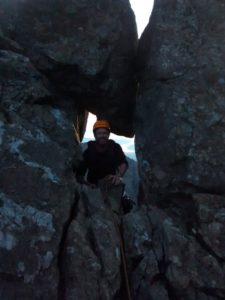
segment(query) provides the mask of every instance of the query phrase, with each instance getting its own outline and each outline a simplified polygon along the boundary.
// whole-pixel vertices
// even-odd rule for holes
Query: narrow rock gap
[[[162,250],[163,256],[162,254],[162,259],[160,260],[157,259],[156,252],[155,254],[156,260],[158,264],[158,269],[159,267],[160,274],[158,274],[158,281],[161,281],[166,290],[168,294],[169,299],[172,300],[179,300],[179,298],[176,294],[175,290],[171,285],[167,277],[166,276],[166,271],[168,267],[170,264],[170,262],[166,262],[166,256],[165,252],[164,245],[162,245]],[[154,249],[153,251],[155,252]]]
[[[201,247],[203,249],[211,255],[217,260],[218,264],[220,264],[224,265],[225,261],[225,259],[224,259],[216,254],[214,250],[207,244],[202,236],[199,232],[195,233],[192,232],[192,236],[194,237],[197,242]]]
[[[61,239],[59,246],[58,258],[58,262],[57,262],[59,274],[58,293],[58,300],[65,300],[65,286],[64,269],[63,265],[64,261],[63,258],[65,249],[65,245],[69,228],[72,222],[75,218],[77,214],[77,207],[79,200],[79,194],[77,190],[75,192],[74,201],[71,206],[70,214],[69,214],[68,218],[63,227]]]
[[[149,263],[149,259],[144,270],[143,274],[141,278],[140,283],[137,290],[135,294],[135,298],[138,299],[139,299],[140,289],[141,289],[141,285],[145,278],[147,269],[148,269]]]
[[[170,264],[169,260],[167,263],[166,258],[166,252],[163,243],[161,245],[162,252],[162,256],[161,259],[159,259],[153,245],[152,250],[154,254],[156,262],[157,262],[159,273],[154,276],[152,280],[151,284],[155,282],[161,282],[168,294],[168,296],[169,300],[179,300],[179,298],[176,294],[175,290],[171,285],[167,277],[166,276],[166,272]],[[154,228],[151,218],[148,213],[148,218],[151,225],[152,231],[152,239],[154,239],[153,235],[156,233],[157,235],[156,228]]]
[[[170,282],[166,276],[166,271],[170,263],[171,262],[166,262],[166,256],[164,247],[162,244],[162,250],[163,254],[162,259],[161,261],[158,261],[159,268],[162,280],[162,284],[163,284],[168,294],[169,299],[172,300],[179,300],[179,297],[177,295],[175,290],[172,286]]]
[[[121,260],[120,269],[121,281],[120,288],[117,293],[114,297],[113,300],[129,300],[128,297],[126,282],[124,267],[122,260],[122,254],[121,252],[122,250],[120,246],[120,250]],[[131,279],[131,274],[132,274],[129,270],[127,263],[128,260],[127,259],[125,248],[124,235],[124,230],[122,224],[121,222],[121,224],[118,228],[119,231],[118,235],[119,234],[118,240],[119,238],[123,246],[123,249],[126,262],[126,270],[127,272],[129,285],[131,294],[132,294]],[[122,221],[124,214],[121,218]],[[115,230],[116,231],[117,231],[116,227]]]

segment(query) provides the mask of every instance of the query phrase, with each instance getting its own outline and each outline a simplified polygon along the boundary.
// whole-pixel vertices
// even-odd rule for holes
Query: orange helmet
[[[98,128],[105,128],[109,130],[110,132],[110,126],[108,121],[106,120],[97,120],[94,125],[93,127],[93,131]]]

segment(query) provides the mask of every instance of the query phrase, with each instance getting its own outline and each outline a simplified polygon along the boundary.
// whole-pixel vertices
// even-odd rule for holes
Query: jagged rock
[[[96,211],[90,212],[91,220],[85,213],[81,222],[82,211],[81,198],[72,170],[71,161],[78,164],[81,157],[81,151],[77,144],[81,140],[85,130],[88,110],[109,119],[114,132],[133,136],[133,108],[135,96],[135,84],[133,70],[133,59],[135,54],[137,38],[134,17],[128,1],[109,1],[105,0],[91,1],[63,1],[1,0],[0,5],[0,177],[0,299],[5,300],[21,299],[25,300],[58,299],[71,299],[75,296],[81,299],[112,299],[117,296],[121,287],[120,270],[120,253],[118,249],[118,235],[104,208],[88,206]],[[79,199],[77,219],[74,219],[74,211]],[[81,271],[85,272],[76,280],[76,275]],[[65,252],[74,247],[77,252]],[[91,244],[96,243],[97,251]],[[90,278],[89,286],[85,278]]]
[[[212,254],[220,261],[224,261],[225,259],[224,251],[225,243],[223,232],[224,232],[225,220],[225,198],[220,196],[215,195],[203,194],[194,194],[193,197],[197,211],[196,210],[199,225],[199,229],[196,235],[204,246],[209,249],[211,249]]]
[[[218,240],[218,227],[223,228],[224,220],[223,214],[225,199],[224,197],[219,199],[201,195],[197,196],[193,204],[190,198],[189,209],[196,208],[191,206],[199,201],[199,210],[193,211],[192,216],[189,220],[189,223],[182,222],[184,204],[181,198],[177,203],[177,212],[174,208],[174,203],[163,210],[153,206],[149,207],[148,210],[144,207],[125,216],[123,220],[124,235],[128,260],[129,262],[134,299],[166,299],[193,300],[206,299],[211,296],[217,298],[224,298],[225,294],[224,283],[225,278],[224,261],[215,251],[215,245],[203,240],[207,235],[201,231],[203,219],[204,221],[204,227],[209,229],[214,228],[213,236],[217,237],[216,248],[223,248],[223,240],[222,235]],[[215,204],[217,212],[213,217],[211,213],[207,213],[204,208],[203,199],[208,199],[208,210],[210,200],[214,202],[218,200],[219,204]],[[220,218],[216,227],[211,226]],[[180,210],[180,215],[178,212],[178,207]],[[202,211],[199,215],[198,211]]]
[[[64,284],[65,298],[69,300],[76,299],[91,299],[96,300],[101,299],[105,299],[109,300],[114,299],[119,292],[121,285],[120,264],[121,266],[120,243],[117,229],[114,224],[114,220],[108,207],[104,202],[100,190],[98,189],[83,188],[80,197],[74,221],[70,225],[65,245],[63,262]]]
[[[84,131],[86,119],[85,109],[108,118],[115,131],[132,136],[133,87],[132,60],[134,55],[136,39],[133,17],[127,1],[71,1],[24,1],[2,0],[0,4],[0,67],[0,281],[0,296],[1,300],[82,299],[124,299],[119,240],[111,215],[102,201],[98,191],[81,191],[76,184],[71,166],[71,157],[78,163],[81,158],[81,150],[76,146]],[[138,58],[138,66],[140,85],[137,112],[136,144],[142,188],[139,199],[149,203],[134,209],[123,217],[122,224],[132,295],[135,300],[208,300],[225,298],[224,239],[224,164],[223,160],[224,62],[224,4],[221,0],[195,1],[157,0],[149,26],[141,39]]]
[[[21,299],[42,299],[48,295],[47,299],[57,299],[60,274],[58,267],[58,255],[64,230],[64,225],[69,217],[72,204],[75,200],[75,189],[76,185],[71,167],[67,165],[67,160],[76,152],[78,160],[80,153],[75,143],[72,122],[64,111],[45,103],[46,99],[53,98],[47,79],[36,70],[27,57],[10,51],[0,51],[0,160],[1,164],[0,175],[0,256],[1,263],[0,270],[0,298],[4,300]]]
[[[142,210],[138,210],[126,216],[124,226],[130,232],[126,241],[130,263],[136,266],[132,271],[132,277],[135,299],[155,299],[192,300],[221,299],[225,298],[224,242],[223,238],[225,193],[224,184],[225,179],[223,153],[225,148],[224,139],[224,118],[225,88],[224,71],[225,44],[220,42],[224,39],[225,29],[224,25],[225,19],[224,11],[225,5],[223,1],[199,1],[157,0],[150,21],[140,40],[137,65],[140,84],[137,102],[136,147],[140,173],[142,191],[139,200],[145,203]],[[151,245],[143,247],[141,227],[146,228]],[[138,260],[130,249],[134,249],[137,244],[139,249]],[[130,227],[131,221],[139,219],[139,226]],[[163,296],[159,295],[164,290]]]
[[[0,5],[0,44],[3,49],[17,49],[29,58],[38,70],[45,74],[51,82],[56,93],[65,96],[65,102],[76,101],[76,105],[102,117],[108,118],[114,132],[129,136],[133,136],[133,113],[135,98],[135,85],[133,69],[133,60],[135,55],[137,40],[136,27],[133,12],[130,7],[129,1],[91,0],[85,1],[75,0],[44,0],[35,1],[27,0],[23,1],[7,0],[2,0]],[[1,35],[3,40],[1,43]]]
[[[225,4],[222,0],[198,1],[157,0],[149,24],[140,41],[137,66],[139,70],[140,86],[139,95],[137,103],[137,115],[138,119],[136,132],[137,152],[143,181],[145,179],[149,189],[156,189],[166,193],[180,191],[224,192],[225,168],[223,157],[224,153],[224,122],[225,80],[224,76],[225,60],[225,44],[220,42],[224,39],[225,30],[224,26],[225,18],[224,12]]]

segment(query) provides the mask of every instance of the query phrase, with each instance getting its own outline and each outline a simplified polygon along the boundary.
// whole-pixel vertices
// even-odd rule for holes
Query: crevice
[[[148,260],[145,267],[143,274],[139,282],[139,285],[136,291],[134,291],[135,297],[135,299],[139,299],[139,296],[142,282],[144,281],[146,274],[149,264],[149,260]]]
[[[1,105],[0,106],[0,116],[2,113],[3,118],[5,119],[6,123],[11,124],[13,123],[10,116],[9,112]]]
[[[65,245],[67,238],[69,228],[73,220],[75,219],[78,212],[77,208],[79,200],[79,194],[77,190],[75,192],[74,201],[71,207],[70,213],[68,218],[63,227],[62,232],[61,240],[59,244],[58,259],[57,263],[59,272],[58,294],[58,300],[65,300],[65,283],[64,270],[65,272],[64,265],[64,259],[63,261],[64,255]]]
[[[120,247],[120,253],[121,259],[120,270],[121,280],[119,289],[113,298],[113,300],[129,300],[127,288],[126,279],[128,280],[129,288],[131,294],[132,294],[131,287],[131,282],[130,278],[131,272],[129,272],[128,265],[127,261],[128,261],[126,254],[125,244],[124,237],[124,230],[122,225],[122,221],[120,225],[117,225],[113,222],[115,227],[115,232],[117,233],[119,239],[121,244]],[[124,252],[125,264],[124,266],[123,262],[122,251]],[[127,279],[126,277],[124,268],[126,268],[127,275]],[[121,221],[123,217],[123,214],[121,217]],[[117,226],[119,227],[117,229],[116,226]],[[122,248],[121,246],[122,244]]]
[[[180,300],[180,297],[177,295],[175,290],[171,285],[169,281],[164,274],[162,282],[168,294],[168,298],[171,300]]]
[[[200,233],[198,232],[194,233],[192,230],[192,236],[195,237],[195,238],[197,242],[201,247],[202,248],[216,259],[219,264],[224,264],[225,260],[225,259],[216,254],[216,253],[206,242]]]
[[[166,272],[171,262],[169,260],[167,263],[166,258],[166,254],[163,243],[161,243],[162,255],[161,259],[159,259],[153,245],[152,250],[154,254],[156,262],[157,262],[159,273],[155,275],[152,279],[151,283],[152,285],[156,282],[161,282],[168,294],[168,298],[171,300],[179,300],[179,298],[176,293],[176,291],[171,285],[169,281],[166,276]],[[151,228],[155,228],[154,227],[152,223],[151,218],[148,213],[148,218],[151,225]],[[154,239],[153,235],[156,233],[156,229],[152,230],[152,237],[154,241]]]
[[[166,256],[164,247],[162,244],[162,258],[161,260],[157,260],[157,257],[155,252],[156,259],[158,263],[158,266],[160,273],[161,276],[158,278],[162,279],[160,280],[165,288],[168,294],[169,299],[172,300],[179,300],[179,298],[177,295],[175,290],[171,285],[169,281],[166,276],[166,271],[168,267],[170,264],[170,262],[166,262]]]
[[[225,299],[225,290],[220,289],[216,289],[204,287],[200,289],[201,292],[208,296],[212,297],[216,299],[223,300]]]
[[[132,257],[131,262],[131,268],[130,266],[131,272],[134,272],[138,267],[141,262],[144,258],[144,255],[142,254],[138,255],[134,256],[136,257]]]

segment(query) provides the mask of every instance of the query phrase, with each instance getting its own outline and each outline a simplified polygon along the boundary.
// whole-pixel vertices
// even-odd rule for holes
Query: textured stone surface
[[[125,106],[133,87],[132,61],[135,47],[135,29],[127,1],[24,1],[2,0],[0,6],[0,210],[0,300],[53,300],[96,299],[121,300],[126,298],[119,245],[119,236],[115,229],[111,214],[101,199],[99,191],[86,189],[82,190],[76,184],[71,166],[72,157],[77,164],[81,158],[81,150],[76,146],[84,131],[86,119],[85,109],[114,118],[113,130],[128,134],[132,133],[131,115],[132,97],[124,118]],[[149,25],[141,39],[137,64],[140,83],[136,123],[136,143],[141,181],[139,200],[143,204],[122,217],[122,227],[132,296],[133,300],[209,300],[225,298],[224,235],[225,214],[224,179],[224,42],[224,1],[191,1],[158,0]]]
[[[189,199],[187,203],[179,199],[179,201],[168,204],[163,210],[153,206],[146,208],[144,207],[125,216],[123,222],[124,233],[127,255],[129,263],[131,276],[131,283],[134,300],[151,299],[155,300],[160,299],[198,300],[215,298],[222,299],[225,295],[224,282],[225,278],[224,259],[214,250],[223,247],[223,235],[218,233],[218,228],[223,228],[224,224],[224,218],[223,214],[225,202],[225,197],[218,198],[206,195],[197,195],[194,200]],[[202,230],[203,225],[206,231],[211,231],[211,235]],[[214,211],[211,207],[215,207],[216,213],[212,216]],[[189,219],[187,219],[187,211],[190,211]],[[209,240],[203,240],[213,238],[214,244]]]
[[[124,228],[130,233],[127,237],[126,243],[131,266],[135,266],[132,271],[132,285],[135,299],[153,299],[190,300],[225,299],[224,243],[223,237],[225,197],[224,182],[225,178],[223,154],[225,147],[224,141],[225,91],[224,68],[225,47],[223,42],[225,31],[224,1],[195,1],[157,0],[155,4],[152,16],[139,44],[137,67],[140,84],[137,102],[136,145],[141,181],[141,191],[139,201],[148,205],[128,215],[124,221]],[[134,222],[139,225],[131,226]]]
[[[115,299],[116,295],[120,292],[121,281],[120,268],[121,261],[120,252],[120,246],[118,232],[114,224],[114,220],[111,213],[103,200],[100,190],[96,189],[83,188],[76,210],[76,216],[69,229],[64,249],[63,269],[64,279],[63,283],[66,299],[108,299],[106,300]]]
[[[139,77],[141,82],[138,100],[137,117],[137,148],[143,180],[145,175],[150,189],[156,188],[166,192],[188,191],[219,192],[224,191],[224,183],[225,179],[223,155],[224,151],[225,83],[224,73],[225,63],[225,45],[223,41],[225,32],[224,1],[197,1],[157,0],[150,21],[141,39],[138,58]]]
[[[81,158],[81,151],[77,144],[84,134],[86,124],[87,110],[109,118],[113,130],[128,135],[133,135],[132,115],[135,93],[135,87],[132,67],[137,41],[134,17],[128,1],[62,1],[2,0],[0,4],[0,262],[0,300],[11,300],[72,299],[76,298],[83,299],[112,299],[120,294],[121,285],[120,266],[120,252],[118,248],[118,236],[104,206],[100,209],[97,205],[97,199],[89,195],[90,199],[80,194],[72,169],[71,162],[78,164]],[[85,213],[92,207],[89,218]]]
[[[37,1],[29,0],[24,1],[10,0],[2,0],[0,4],[0,44],[5,49],[16,49],[29,57],[38,70],[47,75],[57,92],[65,95],[65,102],[74,101],[81,107],[102,117],[108,118],[114,132],[130,136],[133,136],[133,109],[135,98],[135,85],[133,73],[133,60],[135,55],[137,40],[136,26],[133,13],[127,0],[114,1],[106,0],[98,0],[78,1],[68,0],[64,1],[58,0]]]
[[[0,114],[0,156],[1,160],[0,177],[0,255],[1,264],[0,271],[0,298],[5,300],[18,299],[43,299],[43,295],[48,294],[48,299],[56,299],[60,273],[58,266],[58,254],[63,234],[63,229],[70,213],[72,204],[75,200],[75,183],[71,168],[67,166],[67,159],[76,152],[72,122],[64,112],[45,103],[46,99],[50,100],[53,96],[50,91],[48,81],[36,70],[27,57],[6,50],[0,52],[0,68],[1,76],[0,83],[1,91]]]

